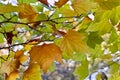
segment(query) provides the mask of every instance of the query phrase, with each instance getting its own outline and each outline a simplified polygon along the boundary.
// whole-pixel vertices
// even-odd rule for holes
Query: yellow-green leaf
[[[87,13],[93,8],[95,8],[96,4],[91,2],[87,0],[74,0],[72,3],[72,7],[77,14],[79,15],[83,13]]]
[[[42,80],[40,73],[40,66],[39,65],[34,63],[34,64],[29,65],[29,68],[25,71],[23,75],[23,79],[21,80]]]
[[[18,12],[19,10],[17,6],[14,6],[10,4],[4,5],[0,4],[0,13],[5,13],[14,12]]]

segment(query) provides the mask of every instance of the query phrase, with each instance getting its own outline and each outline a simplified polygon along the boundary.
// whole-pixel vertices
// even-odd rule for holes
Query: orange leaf
[[[53,61],[57,61],[61,63],[62,61],[62,54],[60,53],[62,53],[59,47],[53,43],[51,44],[44,44],[40,46],[36,46],[32,47],[32,48],[29,53],[30,55],[30,61],[31,63],[38,62],[43,71],[46,72],[49,67]]]
[[[31,5],[27,4],[19,4],[19,6],[18,6],[20,9],[19,13],[19,17],[22,19],[26,18],[28,21],[28,22],[32,22],[35,21],[36,17],[37,17],[37,13]]]
[[[75,31],[71,30],[69,30],[65,36],[64,36],[62,41],[61,44],[61,48],[63,51],[64,52],[68,54],[70,56],[72,56],[73,52],[87,52],[87,46],[85,42],[82,40],[84,39],[83,35],[82,35],[79,33]]]
[[[15,53],[14,58],[18,60],[21,64],[27,60],[27,56],[25,56],[23,51],[21,50],[19,51],[18,51]]]
[[[19,78],[19,72],[17,71],[13,71],[15,72],[10,73],[10,75],[6,77],[6,80],[16,80],[16,78]]]
[[[42,80],[40,76],[41,76],[40,73],[40,66],[37,64],[31,64],[27,70],[25,71],[23,75],[23,79],[21,80]]]
[[[48,4],[47,0],[39,0],[40,2],[48,6]]]
[[[57,2],[55,2],[55,5],[60,8],[61,7],[66,3],[69,1],[67,0],[60,0]]]

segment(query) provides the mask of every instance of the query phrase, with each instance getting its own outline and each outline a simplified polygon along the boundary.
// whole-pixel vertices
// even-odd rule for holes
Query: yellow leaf
[[[20,64],[19,63],[17,60],[10,60],[12,61],[7,61],[3,63],[0,69],[0,73],[7,73],[7,75],[10,75],[10,73],[16,71],[19,67]]]
[[[87,51],[87,46],[85,42],[83,41],[84,37],[79,33],[75,31],[71,30],[69,30],[65,36],[64,36],[62,41],[61,44],[61,48],[63,51],[64,52],[68,54],[70,56],[72,56],[73,52],[87,52],[88,50]]]
[[[31,64],[28,69],[24,72],[23,77],[23,79],[21,80],[43,80],[41,79],[40,70],[40,66],[39,65],[34,63],[35,64]]]
[[[27,4],[19,4],[18,6],[20,9],[19,13],[19,17],[22,19],[26,18],[28,21],[28,22],[32,22],[35,21],[36,17],[37,17],[37,13],[31,5]]]
[[[15,71],[11,73],[9,74],[11,75],[7,76],[6,80],[16,80],[16,78],[19,78],[19,72],[17,71]]]
[[[17,6],[13,6],[9,4],[5,5],[1,5],[0,3],[0,12],[5,13],[14,12],[18,12],[19,10]]]
[[[31,63],[38,62],[41,68],[44,72],[45,73],[50,66],[53,61],[57,61],[61,63],[62,61],[62,53],[59,47],[53,43],[49,44],[44,44],[40,46],[36,46],[32,47],[32,48],[29,53],[30,55],[30,61]]]
[[[95,5],[95,4],[87,0],[74,0],[72,4],[72,6],[75,12],[79,15],[83,13],[88,13],[88,11],[89,11],[96,6]]]
[[[21,49],[20,51],[16,51],[15,56],[14,54],[14,58],[18,60],[21,64],[25,62],[27,60],[27,56],[25,56],[23,51]]]
[[[61,7],[66,3],[69,1],[67,0],[60,0],[57,2],[55,2],[55,5],[60,8]]]

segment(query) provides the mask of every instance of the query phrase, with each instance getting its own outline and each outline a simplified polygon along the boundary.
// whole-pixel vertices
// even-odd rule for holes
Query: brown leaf
[[[117,26],[119,32],[120,30],[120,21],[118,25]]]
[[[61,7],[69,1],[67,0],[60,0],[57,2],[55,2],[55,5],[60,8]]]
[[[44,4],[48,6],[48,4],[47,0],[37,0]]]
[[[35,64],[31,64],[28,69],[24,72],[23,77],[23,79],[21,80],[41,80],[43,79],[39,76],[41,76],[40,73],[40,66],[39,65],[34,63]]]
[[[37,17],[37,13],[31,5],[27,4],[19,4],[18,6],[20,9],[19,13],[19,17],[22,19],[26,18],[28,21],[28,22],[32,22],[35,21],[36,17]]]
[[[64,52],[68,54],[68,56],[72,56],[73,52],[84,52],[84,53],[88,51],[87,49],[87,45],[86,44],[83,40],[84,39],[83,35],[82,35],[78,32],[73,30],[69,30],[65,36],[64,36],[62,41],[61,44],[61,48],[63,51]]]
[[[29,53],[30,55],[30,61],[31,63],[38,62],[41,68],[44,72],[45,73],[53,61],[57,61],[61,63],[62,61],[62,53],[59,47],[53,43],[49,44],[44,44],[40,46],[36,46],[32,47],[32,48]]]
[[[18,60],[21,64],[25,62],[27,60],[27,56],[23,54],[25,53],[21,50],[20,51],[16,51],[15,56],[14,54],[14,58]]]

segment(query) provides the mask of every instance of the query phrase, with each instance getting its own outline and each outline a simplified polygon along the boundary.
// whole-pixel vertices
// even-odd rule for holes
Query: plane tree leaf
[[[40,66],[38,64],[34,63],[35,64],[30,64],[28,69],[23,73],[23,76],[22,80],[42,80],[40,73]]]
[[[15,56],[14,54],[14,58],[18,60],[21,64],[27,60],[27,56],[23,54],[25,53],[21,50],[20,51],[16,51]]]
[[[17,6],[14,6],[10,4],[5,5],[1,4],[0,5],[0,13],[7,13],[14,12],[18,12],[19,11]]]
[[[27,4],[19,4],[18,6],[20,9],[19,14],[19,18],[24,19],[25,18],[29,21],[27,22],[31,22],[35,21],[37,14],[37,13],[31,5]]]
[[[51,44],[44,44],[40,46],[36,46],[32,47],[32,48],[29,53],[30,55],[30,63],[32,63],[37,62],[40,66],[44,73],[45,72],[46,72],[48,68],[49,68],[53,61],[57,61],[61,63],[62,61],[62,53],[59,47],[53,43]]]
[[[88,36],[88,38],[87,43],[90,47],[95,48],[96,44],[100,44],[103,40],[101,36],[97,34],[99,33],[96,32],[91,32]]]
[[[94,3],[87,0],[75,0],[71,3],[73,4],[71,5],[75,12],[79,15],[83,13],[87,13],[93,8],[97,5],[95,4]]]
[[[100,6],[102,9],[111,10],[111,9],[116,7],[120,5],[120,0],[95,0]]]
[[[17,80],[15,79],[19,78],[19,72],[17,71],[13,71],[15,72],[11,72],[9,76],[6,76],[6,80]]]
[[[19,67],[19,62],[18,61],[14,59],[14,60],[4,62],[1,67],[0,69],[0,73],[5,73],[9,76],[12,72],[16,71]]]
[[[80,80],[84,80],[89,74],[88,73],[88,66],[89,62],[86,60],[82,61],[81,62],[81,66],[77,67],[77,68],[74,73],[79,76],[79,78]]]
[[[57,7],[61,7],[67,2],[69,1],[67,0],[60,0],[57,2],[55,2],[55,4]]]
[[[102,35],[106,33],[110,32],[110,30],[111,30],[113,26],[108,19],[103,20],[98,22],[93,23],[95,22],[91,23],[92,24],[88,27],[87,31],[94,32],[98,32],[99,35]]]
[[[79,52],[79,53],[83,52],[87,52],[88,50],[87,51],[87,46],[85,42],[82,40],[84,40],[84,36],[79,33],[79,32],[72,30],[68,30],[68,32],[63,36],[63,40],[61,42],[61,46],[60,46],[63,52],[67,53],[69,55],[67,56],[72,56],[73,52]]]

